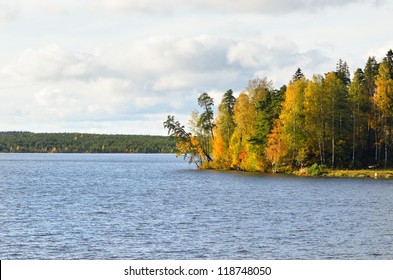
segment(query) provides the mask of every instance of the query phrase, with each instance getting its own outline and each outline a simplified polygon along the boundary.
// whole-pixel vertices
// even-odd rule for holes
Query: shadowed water
[[[232,172],[199,171],[173,155],[96,154],[0,154],[0,259],[393,259],[393,181],[366,179],[306,178],[278,175],[256,175]]]

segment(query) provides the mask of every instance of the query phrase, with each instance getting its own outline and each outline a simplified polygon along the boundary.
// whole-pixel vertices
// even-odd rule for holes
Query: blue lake
[[[0,259],[393,259],[393,180],[318,178],[309,178],[278,175],[260,175],[231,172],[200,171],[173,155],[109,154],[0,154]]]

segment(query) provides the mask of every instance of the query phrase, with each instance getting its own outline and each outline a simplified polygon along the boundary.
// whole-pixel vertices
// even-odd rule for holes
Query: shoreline
[[[321,176],[330,177],[339,177],[360,178],[372,178],[379,179],[377,178],[384,179],[392,179],[393,177],[393,170],[385,169],[374,169],[370,170],[363,169],[359,170],[326,170],[326,173],[322,173]]]
[[[347,169],[332,169],[326,168],[322,170],[317,174],[311,174],[308,170],[308,168],[302,168],[297,170],[289,171],[283,171],[273,172],[269,171],[261,172],[257,171],[237,170],[232,169],[228,170],[213,168],[210,167],[206,168],[200,168],[200,170],[209,170],[221,172],[235,172],[255,174],[282,174],[295,176],[300,177],[320,177],[343,178],[362,178],[385,179],[393,179],[393,169],[355,169],[351,170]]]
[[[287,172],[282,172],[282,174],[286,174],[301,177],[320,177],[343,178],[361,178],[384,179],[393,179],[393,169],[376,169],[372,170],[362,169],[356,170],[334,169],[327,169],[318,173],[320,174],[313,175],[303,171],[304,170],[298,170],[291,172],[285,173]]]

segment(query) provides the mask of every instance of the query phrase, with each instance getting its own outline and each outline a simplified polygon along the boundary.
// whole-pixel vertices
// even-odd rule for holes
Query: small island
[[[229,90],[224,94],[215,116],[214,100],[204,91],[197,100],[202,112],[194,111],[188,124],[188,129],[169,115],[164,125],[170,136],[176,139],[178,155],[182,155],[201,169],[234,170],[252,172],[277,172],[309,176],[338,176],[384,178],[393,177],[393,157],[391,151],[393,147],[393,51],[389,50],[380,63],[373,57],[369,57],[363,69],[357,69],[351,77],[347,63],[340,59],[336,65],[336,69],[323,75],[317,74],[308,80],[299,67],[289,82],[278,89],[273,88],[273,83],[266,78],[250,80],[246,88],[235,98],[233,91]]]

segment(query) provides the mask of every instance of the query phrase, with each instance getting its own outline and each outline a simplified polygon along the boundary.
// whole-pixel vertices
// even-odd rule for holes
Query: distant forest
[[[279,172],[314,166],[314,170],[322,167],[347,169],[376,168],[393,168],[393,51],[389,50],[380,63],[373,57],[369,57],[363,69],[357,69],[351,77],[347,63],[340,59],[336,65],[336,69],[322,75],[318,73],[307,79],[299,67],[287,85],[275,90],[267,78],[250,80],[244,91],[235,99],[232,90],[227,91],[223,96],[216,115],[213,100],[207,93],[202,93],[197,100],[202,112],[194,111],[189,122],[192,131],[186,131],[184,126],[175,120],[174,116],[168,116],[164,126],[172,137],[176,138],[179,152],[189,157],[190,161],[203,168],[230,169],[249,171],[266,171]]]
[[[0,132],[0,152],[6,153],[10,152],[27,153],[172,153],[176,152],[176,145],[174,140],[169,137],[161,136],[133,135],[113,135],[97,134],[75,133],[43,133],[21,132]]]

